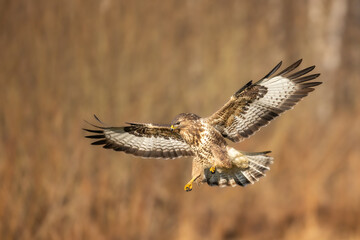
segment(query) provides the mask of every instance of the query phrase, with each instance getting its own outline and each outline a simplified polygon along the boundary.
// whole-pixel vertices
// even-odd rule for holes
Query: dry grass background
[[[359,0],[273,1],[125,1],[104,0],[26,1],[0,0],[0,239],[318,239],[360,239],[360,74],[360,4]],[[275,162],[265,178],[253,186],[221,189],[201,185],[189,193],[183,191],[184,184],[191,178],[191,159],[168,161],[142,159],[90,146],[81,129],[95,112],[108,124],[119,125],[126,121],[135,121],[167,123],[179,112],[193,112],[205,117],[217,109],[237,90],[249,80],[258,80],[282,59],[287,66],[299,58],[304,58],[303,67],[315,64],[324,84],[291,111],[286,113],[247,141],[232,145],[246,151],[272,150]]]

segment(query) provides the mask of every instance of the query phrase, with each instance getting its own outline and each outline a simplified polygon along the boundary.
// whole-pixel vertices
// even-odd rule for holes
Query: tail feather
[[[241,152],[236,150],[232,148],[229,148],[229,156],[233,163],[233,167],[229,169],[227,168],[217,168],[216,173],[211,173],[208,168],[204,170],[205,176],[204,182],[205,181],[212,186],[219,186],[221,187],[230,186],[234,187],[238,185],[243,186],[257,182],[260,178],[266,176],[265,172],[271,169],[270,168],[269,165],[273,163],[273,158],[267,155],[267,154],[271,152],[261,152],[253,153]]]

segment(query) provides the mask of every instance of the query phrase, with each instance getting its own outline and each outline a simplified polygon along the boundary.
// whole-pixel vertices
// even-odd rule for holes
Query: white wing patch
[[[117,151],[121,151],[146,158],[159,158],[170,159],[187,156],[193,156],[194,154],[188,144],[184,142],[181,138],[174,136],[168,132],[166,128],[162,128],[156,129],[156,127],[152,125],[139,124],[137,127],[134,123],[132,126],[114,128],[98,127],[100,129],[98,130],[83,129],[89,132],[95,133],[98,135],[93,135],[87,136],[88,138],[101,139],[92,143],[94,145],[103,145],[104,148],[110,148]],[[139,129],[136,127],[143,128],[140,130],[145,130],[145,133],[141,133],[135,132]],[[152,132],[146,132],[149,128]],[[134,127],[134,130],[130,129]]]
[[[258,130],[254,128],[258,126],[252,126],[256,123],[262,120],[270,111],[274,111],[276,114],[280,114],[280,108],[289,97],[297,90],[296,85],[288,79],[280,76],[270,79],[271,81],[261,83],[260,85],[266,87],[267,93],[261,98],[257,99],[252,103],[249,106],[248,110],[243,114],[239,116],[235,116],[235,120],[232,128],[238,132],[243,133],[244,137],[250,134],[250,130]],[[247,133],[246,129],[249,129],[249,133]],[[286,110],[291,108],[289,106]],[[264,121],[269,120],[265,118]]]
[[[233,95],[225,106],[232,106],[231,108],[225,107],[209,117],[209,121],[213,123],[216,128],[226,137],[235,142],[239,141],[250,136],[257,131],[261,127],[266,125],[274,118],[283,112],[292,108],[293,106],[310,92],[313,91],[315,86],[321,84],[321,82],[309,82],[318,77],[320,74],[305,75],[314,69],[315,65],[294,73],[292,71],[300,65],[301,60],[299,60],[275,76],[270,78],[281,66],[281,62],[268,74],[261,80],[254,84],[250,82]],[[230,112],[230,114],[225,113]]]

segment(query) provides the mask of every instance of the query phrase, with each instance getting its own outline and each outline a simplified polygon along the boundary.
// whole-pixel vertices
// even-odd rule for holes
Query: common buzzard
[[[269,165],[273,162],[273,158],[267,155],[271,151],[252,153],[239,151],[227,145],[226,138],[236,143],[250,136],[286,110],[290,109],[317,86],[322,83],[311,81],[321,74],[305,75],[314,70],[315,65],[299,71],[293,72],[300,64],[302,60],[298,61],[275,75],[282,63],[277,64],[268,74],[256,83],[249,82],[234,94],[224,106],[209,117],[202,118],[192,113],[182,113],[176,116],[170,124],[165,125],[145,123],[129,123],[122,127],[112,127],[91,125],[97,129],[83,129],[94,134],[85,137],[97,140],[92,145],[101,145],[105,148],[121,151],[146,158],[157,158],[170,159],[193,156],[192,179],[185,185],[184,190],[191,191],[193,182],[206,182],[212,186],[231,186],[252,184],[265,175],[265,171],[270,169]],[[99,119],[95,117],[101,124]]]

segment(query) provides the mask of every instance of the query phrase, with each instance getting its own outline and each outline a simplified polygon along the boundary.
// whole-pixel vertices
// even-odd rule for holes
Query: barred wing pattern
[[[321,82],[310,82],[321,74],[305,75],[313,70],[315,66],[309,67],[297,72],[293,73],[293,70],[299,66],[302,60],[301,59],[296,62],[271,78],[283,63],[281,62],[261,80],[253,84],[251,81],[233,95],[227,103],[223,107],[208,118],[209,123],[211,124],[226,137],[235,142],[241,141],[255,133],[259,128],[268,124],[273,119],[286,110],[291,109],[293,106],[310,92],[313,91],[315,86],[321,84]]]
[[[194,154],[188,144],[184,142],[181,136],[171,130],[170,126],[164,125],[147,124],[139,123],[129,123],[129,126],[119,127],[103,127],[92,125],[98,129],[84,129],[85,131],[96,134],[87,136],[87,138],[98,139],[91,144],[96,145],[103,145],[104,148],[113,149],[117,151],[121,151],[146,158],[158,158],[171,159],[180,157],[193,156]]]

